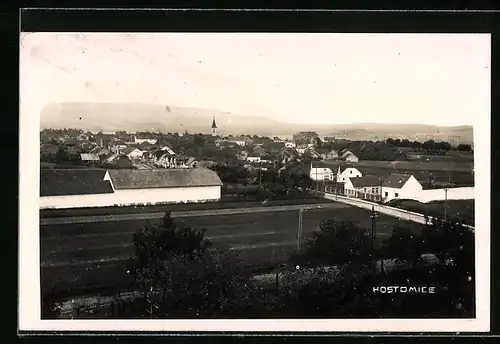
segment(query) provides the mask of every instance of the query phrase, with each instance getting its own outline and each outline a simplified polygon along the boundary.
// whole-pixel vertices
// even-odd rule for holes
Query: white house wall
[[[356,156],[352,155],[348,155],[345,160],[351,162],[358,162],[359,160]]]
[[[362,177],[362,173],[358,170],[355,168],[347,168],[346,170],[342,171],[340,175],[337,176],[337,182],[346,182],[348,178]]]
[[[108,194],[88,195],[54,196],[50,196],[40,197],[40,209],[47,209],[54,208],[58,209],[77,208],[103,207],[114,206],[139,205],[168,203],[181,202],[198,202],[219,200],[221,196],[221,186],[204,186],[202,187],[170,188],[138,189],[139,190],[117,190],[113,193]]]
[[[449,188],[447,191],[447,196],[445,193],[445,189],[439,189],[423,190],[420,194],[417,200],[423,203],[427,203],[433,201],[442,201],[446,199],[451,200],[458,200],[475,199],[475,187],[461,187],[459,188]]]
[[[324,181],[325,179],[329,180],[333,180],[333,173],[331,169],[329,168],[311,168],[310,172],[310,176],[311,180],[318,181]]]

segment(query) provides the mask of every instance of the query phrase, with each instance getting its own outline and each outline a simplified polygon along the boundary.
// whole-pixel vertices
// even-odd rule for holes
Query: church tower
[[[211,126],[212,130],[212,136],[216,136],[217,135],[216,131],[217,131],[216,121],[215,120],[215,116],[213,117],[212,128]]]

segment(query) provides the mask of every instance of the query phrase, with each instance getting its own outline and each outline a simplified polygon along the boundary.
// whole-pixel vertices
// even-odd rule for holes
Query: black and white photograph
[[[20,320],[27,329],[149,331],[473,331],[489,331],[490,231],[490,34],[181,33],[23,32],[20,37],[20,214]]]

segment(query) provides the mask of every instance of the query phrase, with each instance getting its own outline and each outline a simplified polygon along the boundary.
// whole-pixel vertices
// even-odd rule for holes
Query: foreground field
[[[474,213],[474,200],[449,200],[445,203],[444,201],[435,201],[427,203],[421,203],[417,201],[409,200],[395,200],[388,205],[400,208],[423,214],[428,214],[429,216],[443,218],[445,213],[445,207],[448,219],[452,219],[458,221],[464,221],[464,223],[471,226],[475,226]]]
[[[132,234],[146,224],[148,220],[130,220],[95,223],[85,223],[54,225],[48,225],[40,227],[41,249],[41,267],[42,289],[57,292],[65,291],[72,294],[87,292],[94,287],[110,286],[111,290],[125,289],[132,281],[126,272],[125,260],[133,255]],[[286,261],[297,245],[298,211],[281,211],[279,212],[252,213],[216,216],[201,216],[188,217],[181,219],[185,224],[194,228],[205,228],[207,236],[216,247],[227,248],[239,252],[244,263],[253,266],[269,265]],[[319,225],[322,220],[334,218],[353,221],[366,228],[371,228],[370,212],[362,209],[347,206],[335,209],[310,209],[303,214],[303,225],[304,237],[308,237]],[[419,228],[417,224],[409,223],[390,217],[381,215],[377,222],[377,244],[379,245],[390,236],[394,225],[405,223],[415,229]],[[150,223],[159,223],[160,220],[154,220]]]
[[[221,200],[216,202],[198,203],[184,203],[155,205],[139,206],[124,206],[89,208],[67,209],[48,209],[40,210],[40,218],[85,216],[98,215],[148,213],[164,212],[168,210],[173,212],[180,211],[210,210],[215,209],[231,209],[236,208],[259,207],[263,206],[262,201],[239,201],[235,202],[234,200],[228,201]],[[280,205],[314,204],[321,203],[331,203],[331,201],[316,197],[312,197],[307,199],[297,199],[270,201],[266,204],[269,206]]]

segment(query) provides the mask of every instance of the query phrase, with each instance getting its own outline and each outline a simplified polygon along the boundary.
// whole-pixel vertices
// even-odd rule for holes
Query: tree
[[[341,264],[360,263],[364,264],[372,261],[374,255],[372,238],[368,230],[360,228],[352,222],[348,221],[327,220],[321,222],[319,231],[313,232],[311,239],[306,242],[306,250],[301,254],[293,256],[292,260],[298,262],[305,264],[310,263],[314,265],[324,265]]]
[[[315,147],[320,148],[322,148],[322,144],[323,144],[322,140],[318,137],[315,137],[314,139],[314,143]]]
[[[222,316],[236,313],[252,305],[252,297],[256,295],[249,276],[244,268],[240,263],[238,256],[230,251],[213,249],[210,242],[204,236],[205,230],[200,231],[185,226],[171,218],[170,213],[166,213],[161,224],[157,226],[149,224],[133,235],[135,254],[129,265],[132,274],[139,283],[143,296],[149,310],[155,317],[213,316]]]
[[[460,144],[457,146],[457,150],[463,152],[470,152],[472,149],[470,144]]]
[[[389,257],[399,259],[414,265],[419,258],[422,253],[422,249],[421,240],[410,228],[395,225],[391,236],[386,242],[386,252]]]
[[[293,141],[298,145],[313,143],[316,141],[314,141],[318,136],[319,135],[315,132],[300,132],[293,135]]]
[[[59,147],[58,151],[56,153],[56,161],[57,163],[61,163],[65,162],[69,160],[68,155],[66,151],[63,147]]]

